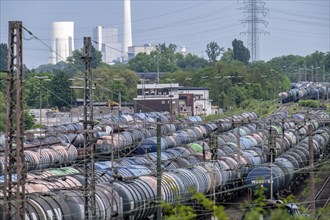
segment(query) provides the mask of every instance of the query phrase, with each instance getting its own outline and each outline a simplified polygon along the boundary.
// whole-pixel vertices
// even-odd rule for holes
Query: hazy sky
[[[187,47],[187,51],[206,58],[205,49],[208,42],[215,41],[222,47],[229,48],[233,39],[241,39],[247,46],[247,35],[242,34],[247,28],[240,23],[245,17],[239,8],[243,6],[243,1],[231,0],[131,0],[133,45],[142,45],[146,43],[156,44],[165,42]],[[92,30],[96,25],[111,26],[117,26],[122,32],[123,16],[123,0],[101,0],[97,1],[87,0],[75,0],[71,1],[63,0],[52,1],[48,0],[31,1],[27,0],[0,0],[0,25],[1,43],[8,43],[8,20],[21,20],[24,26],[50,46],[51,42],[51,22],[58,21],[75,21],[75,48],[81,48],[83,44],[82,40],[84,36],[92,36]],[[269,22],[267,27],[259,26],[264,30],[270,32],[270,35],[260,35],[260,60],[268,60],[274,57],[288,54],[307,55],[317,50],[325,52],[330,50],[330,0],[264,0],[265,7],[269,9],[269,13],[264,19]],[[23,61],[30,69],[49,62],[50,52],[48,48],[36,40],[31,38],[25,31],[23,46]]]

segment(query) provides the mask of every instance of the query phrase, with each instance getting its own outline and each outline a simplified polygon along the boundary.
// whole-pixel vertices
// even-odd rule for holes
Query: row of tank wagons
[[[297,147],[291,149],[286,152],[281,156],[275,159],[275,161],[272,165],[268,163],[253,169],[254,170],[250,171],[244,183],[253,189],[255,189],[258,185],[266,188],[265,192],[266,196],[270,197],[270,191],[271,184],[273,187],[273,192],[275,196],[281,190],[294,183],[292,180],[296,177],[300,175],[302,170],[308,166],[309,162],[309,149],[308,138],[306,138],[300,142]],[[329,144],[330,138],[330,127],[324,127],[323,129],[318,129],[316,133],[313,137],[313,141],[314,161],[318,161],[322,156],[326,150],[326,148]]]
[[[164,169],[175,169],[189,166],[189,164],[194,164],[211,159],[210,149],[207,143],[202,141],[199,141],[186,145],[186,148],[180,147],[167,150],[161,154],[162,165]],[[140,175],[147,175],[155,172],[156,153],[150,153],[140,156],[123,158],[114,162],[116,169],[115,175],[122,178],[136,177]],[[252,149],[256,151],[260,154],[266,157],[268,151],[267,142],[262,150],[259,146],[262,139],[259,133],[254,133],[256,126],[252,124],[241,127],[241,149],[251,150]],[[222,144],[217,145],[220,146],[217,150],[217,156],[224,156],[233,154],[237,152],[237,144],[231,142],[233,139],[225,140],[227,137],[237,138],[232,134],[238,133],[235,129],[231,131],[219,136],[222,141],[226,140],[226,146]],[[295,132],[288,130],[284,132],[284,138],[276,142],[276,148],[280,150],[280,144],[287,143],[285,149],[296,143]],[[97,170],[112,176],[111,168],[113,163],[109,161],[105,161],[103,162],[99,162],[95,164]],[[64,185],[61,182],[60,185]],[[243,135],[248,135],[244,137]]]
[[[99,139],[96,144],[96,150],[105,154],[110,153],[112,148],[119,149],[128,146],[135,146],[138,142],[136,152],[140,154],[142,153],[155,151],[157,143],[156,130],[139,129],[141,130],[135,130],[128,132],[122,132],[107,136],[104,136]],[[215,129],[216,129],[216,125],[211,123],[206,123],[203,125],[199,125],[188,128],[185,128],[181,130],[173,130],[172,135],[162,135],[161,141],[162,149],[173,147],[199,140],[206,136],[210,132]]]
[[[232,124],[233,118],[241,118],[246,120],[247,117],[254,119],[258,116],[254,113],[245,113],[233,117],[229,117],[210,123],[205,123],[193,126],[187,127],[185,122],[178,124],[168,124],[162,125],[162,131],[170,131],[168,132],[162,132],[161,145],[162,150],[173,147],[188,143],[205,138],[205,136],[215,129],[219,129],[222,131],[226,131],[231,129],[233,125]],[[98,151],[106,154],[111,152],[112,148],[121,148],[126,146],[130,146],[134,143],[140,142],[135,151],[135,153],[140,154],[151,152],[155,152],[157,144],[156,131],[155,129],[143,129],[142,129],[117,133],[110,135],[103,136],[97,141],[96,148]],[[194,119],[194,117],[190,116],[189,119],[190,120]],[[172,133],[168,135],[163,135],[167,133]],[[198,118],[196,121],[200,121]]]
[[[97,178],[97,182],[109,182],[114,174],[118,178],[122,179],[136,177],[143,175],[148,175],[155,174],[156,170],[156,163],[157,157],[156,153],[150,153],[144,155],[122,158],[113,162],[109,161],[97,162],[95,165]],[[84,173],[83,167],[74,165],[74,167],[69,167],[39,171],[29,172],[27,176],[27,182],[26,189],[28,193],[35,192],[41,192],[48,191],[53,188],[63,188],[79,186],[76,182],[83,181],[83,176],[79,174]],[[163,170],[171,170],[186,167],[206,161],[211,159],[210,149],[207,142],[199,141],[187,145],[186,147],[176,147],[165,151],[161,153],[161,162]],[[255,163],[260,163],[257,157],[253,157],[249,156],[254,154],[263,155],[259,148],[252,151],[247,151],[242,153],[242,162],[253,159]],[[226,150],[226,154],[220,148],[219,151],[222,156],[235,154],[237,151],[234,147]],[[114,170],[110,169],[114,166]]]
[[[123,218],[126,219],[145,219],[150,216],[156,211],[157,203],[155,202],[157,181],[155,177],[150,175],[140,176],[130,181],[114,181],[111,188],[111,180],[109,176],[107,180],[105,175],[96,175],[105,183],[99,183],[96,185],[97,219]],[[207,162],[195,165],[190,168],[182,168],[171,171],[166,171],[162,173],[162,200],[168,203],[174,203],[179,198],[183,200],[190,199],[193,193],[191,189],[203,193],[207,193],[214,189],[231,182],[237,179],[239,166],[237,160],[237,155],[233,154],[234,155],[221,157],[216,162]],[[43,193],[35,193],[28,195],[26,210],[29,217],[37,217],[34,219],[52,219],[52,217],[71,217],[67,219],[83,219],[84,201],[83,192],[74,189],[68,190],[53,190],[49,191],[50,188],[66,188],[64,182],[68,183],[70,178],[71,187],[83,185],[83,175],[73,175],[60,178],[55,181],[48,175],[52,175],[55,171],[44,173],[41,175],[45,177],[43,184],[30,184],[25,190],[31,190],[33,186],[35,191],[43,191]],[[241,160],[242,164],[252,166],[258,165],[263,161],[261,155],[251,149],[250,151],[242,152]],[[35,182],[32,175],[28,176],[30,182]],[[67,172],[75,173],[74,169]],[[56,175],[61,175],[61,172],[57,172]],[[58,203],[54,206],[48,204]],[[37,203],[38,205],[30,205]]]
[[[203,193],[207,193],[210,189],[217,188],[221,185],[232,182],[237,179],[238,173],[238,160],[237,155],[233,154],[228,156],[220,157],[216,163],[212,162],[197,165],[187,169],[178,169],[163,173],[162,189],[163,198],[168,202],[172,202],[180,196],[183,198],[188,198],[192,195],[186,190],[192,187]],[[132,204],[130,206],[120,205],[115,207],[111,210],[102,210],[99,217],[103,220],[102,216],[109,216],[111,211],[116,210],[123,210],[122,215],[127,217],[133,215],[135,219],[142,219],[147,217],[140,213],[153,213],[154,207],[148,206],[140,200],[145,197],[148,204],[153,202],[155,198],[155,194],[149,194],[142,190],[137,190],[136,185],[136,181],[143,185],[143,180],[149,180],[153,184],[149,184],[151,191],[155,192],[156,178],[152,176],[142,176],[129,183],[119,181],[114,183],[115,188],[112,192],[118,192],[119,197],[126,203]],[[69,168],[52,170],[39,174],[29,174],[29,181],[34,187],[34,191],[48,191],[53,188],[66,188],[70,186],[82,186],[84,178],[77,169]],[[247,150],[249,151],[243,151],[240,160],[242,164],[253,166],[258,165],[264,161],[260,151]],[[82,207],[83,203],[82,192],[72,190],[68,191],[57,191],[63,194],[75,195],[75,197],[81,197],[69,205],[70,208]],[[108,183],[112,181],[110,176],[104,175],[104,171],[97,172],[96,179],[101,182],[106,182]],[[144,172],[138,167],[133,171],[135,167],[132,167],[130,172]],[[36,180],[42,176],[44,184],[36,184]],[[142,202],[147,209],[143,210],[138,209]],[[102,207],[104,201],[98,199],[99,207]],[[183,154],[185,152],[179,149],[177,153]],[[53,176],[61,176],[61,178],[54,179]],[[240,169],[240,173],[244,176],[244,171]],[[41,208],[46,210],[45,206],[38,206]],[[77,219],[81,218],[81,215],[77,215]],[[26,187],[30,191],[32,187]],[[50,213],[49,209],[48,211],[41,213]],[[152,195],[150,198],[145,195]],[[84,213],[78,210],[77,213]],[[143,189],[147,189],[146,184]],[[66,176],[68,173],[72,176]],[[57,196],[55,192],[54,198]],[[45,201],[44,197],[41,201]],[[47,193],[47,200],[49,193]],[[194,174],[195,171],[198,175]],[[321,133],[319,130],[317,133]],[[215,173],[210,171],[216,171]]]
[[[111,179],[105,179],[107,175],[97,175],[97,179],[105,181],[96,185],[96,195],[97,219],[145,219],[156,211],[157,203],[155,202],[157,181],[156,177],[148,175],[146,176],[140,176],[128,182],[122,181],[117,181],[110,183]],[[237,179],[239,171],[244,177],[244,171],[239,168],[237,155],[233,154],[229,156],[219,157],[217,161],[213,162],[207,162],[187,168],[176,169],[172,171],[163,172],[162,177],[162,200],[169,203],[173,203],[179,198],[183,200],[187,200],[191,197],[192,193],[191,189],[204,193],[212,192],[213,189],[218,190],[219,186],[232,182]],[[26,210],[29,217],[36,219],[48,219],[54,217],[65,219],[83,219],[83,214],[84,200],[82,191],[71,189],[63,190],[53,190],[45,194],[41,193],[28,195]],[[283,174],[282,179],[287,178],[289,180],[294,178],[285,176],[284,174],[291,174],[290,169],[300,168],[306,165],[308,152],[305,151],[307,141],[303,140],[300,144],[281,157],[276,161],[281,171],[277,170],[274,179]],[[329,142],[329,128],[321,130],[319,129],[313,139],[313,144],[316,157],[321,153],[321,149]],[[260,153],[252,151],[242,151],[241,164],[253,166],[259,166],[264,161]],[[71,175],[75,177],[77,186],[83,185],[83,175]],[[51,176],[55,171],[42,175],[48,180],[53,182]],[[58,181],[65,181],[68,176],[62,178]],[[58,171],[55,174],[61,176],[62,172]],[[243,152],[249,152],[246,156]],[[70,170],[75,174],[76,170]]]
[[[312,127],[312,131],[314,131],[320,127],[327,126],[327,124],[322,122],[322,120],[329,120],[329,115],[322,111],[311,111],[309,115],[299,114],[292,115],[292,119],[296,119],[301,121],[305,124],[299,123],[299,127],[292,121],[280,121],[283,119],[291,119],[287,118],[287,114],[282,112],[274,114],[267,118],[265,121],[273,119],[273,120],[278,120],[270,124],[265,123],[251,124],[246,125],[218,135],[217,140],[217,144],[223,148],[227,148],[234,145],[235,147],[239,143],[241,149],[248,149],[254,146],[261,146],[262,144],[267,148],[268,137],[270,128],[272,130],[273,134],[276,138],[275,149],[275,156],[287,150],[292,146],[296,144],[300,139],[307,135],[308,131],[308,126],[311,125]],[[239,142],[238,139],[238,129],[240,129],[239,132]],[[309,121],[304,122],[308,118]],[[320,122],[316,121],[320,119]]]
[[[157,117],[161,118],[162,122],[168,122],[169,113],[165,112],[160,113],[156,112],[152,112],[148,113],[136,113],[132,115],[126,114],[108,117],[105,117],[100,123],[100,125],[94,126],[96,137],[111,136],[111,134],[115,134],[112,127],[114,122],[118,122],[122,123],[126,121],[129,126],[124,128],[128,131],[133,131],[133,135],[122,135],[127,137],[129,142],[131,136],[139,141],[141,139],[156,136],[156,129],[155,124]],[[29,136],[25,140],[26,145],[36,145],[57,142],[61,142],[70,143],[79,148],[83,147],[84,137],[82,133],[75,132],[83,129],[82,123],[70,123],[68,124],[50,126],[45,129],[39,130],[31,130]],[[190,116],[185,119],[180,121],[178,120],[170,121],[174,123],[167,123],[162,126],[162,135],[186,128],[194,122],[199,123],[203,120],[198,116]],[[222,123],[221,126],[223,126],[222,130],[229,130],[231,126],[232,117],[228,117],[220,121],[231,122],[229,123]],[[246,116],[251,117],[251,116],[256,117],[256,113],[243,113],[240,115],[234,117]],[[142,121],[149,123],[150,124],[139,123]],[[63,131],[67,131],[65,134],[62,134]],[[119,139],[123,139],[121,138],[114,138],[114,140]],[[107,121],[112,123],[106,124]],[[72,134],[68,131],[73,131]],[[135,124],[129,122],[135,122]]]
[[[115,176],[121,179],[136,177],[143,175],[148,175],[156,173],[156,163],[157,157],[156,152],[136,156],[122,158],[113,162],[107,161],[99,162],[95,163],[96,170],[101,173],[106,174],[110,177],[113,176],[113,171]],[[161,153],[162,169],[169,170],[191,166],[192,164],[196,164],[210,160],[211,158],[210,148],[207,142],[203,141],[198,141],[186,145],[186,147],[177,147],[168,149]],[[251,141],[248,145],[241,141],[241,148],[246,150],[242,155],[242,162],[245,154],[252,153],[252,150],[263,156],[263,160],[266,161],[268,149],[267,144],[265,144],[263,153],[260,147],[260,141],[257,143]],[[236,143],[229,143],[226,145],[219,145],[216,152],[218,157],[232,155],[238,152]],[[82,167],[75,167],[81,171],[79,172],[72,168],[56,169],[53,173],[66,175],[84,173]],[[60,185],[64,186],[67,181],[75,183],[70,179],[71,177],[57,183],[53,180],[53,184],[42,184],[47,189],[53,185]],[[39,178],[44,178],[51,174],[47,171],[38,173]],[[294,137],[290,131],[286,131],[284,135],[290,137],[292,142],[295,142]],[[254,130],[253,126],[247,125],[246,127],[250,129],[247,133],[254,135],[251,130]],[[259,160],[259,157],[252,157],[253,160]],[[102,181],[109,179],[105,177],[100,181]],[[29,192],[33,192],[34,190],[30,188]],[[255,164],[259,164],[261,162],[256,161]],[[37,186],[35,181],[33,186]],[[261,140],[259,137],[255,140]],[[114,171],[110,168],[114,167]],[[33,175],[35,180],[37,178]]]
[[[83,134],[72,134],[76,131],[83,130],[83,123],[70,123],[59,125],[49,126],[44,129],[36,129],[28,131],[32,135],[28,135],[25,139],[25,144],[36,145],[46,143],[59,142],[63,142],[70,143],[77,147],[83,147],[84,139]],[[151,122],[155,122],[158,116],[164,122],[169,120],[169,112],[152,112],[148,113],[138,113],[130,115],[131,114],[113,115],[105,116],[101,119],[101,123],[109,123],[109,125],[94,126],[96,137],[106,134],[112,133],[114,129],[112,127],[115,123],[126,124],[131,123],[125,128],[134,129],[140,129],[142,126],[142,121]],[[196,120],[201,120],[200,116],[195,116]],[[66,135],[61,133],[66,130]],[[73,133],[69,133],[69,131],[73,131]]]
[[[171,162],[165,161],[166,164],[163,166],[169,169],[172,168],[172,169],[184,166],[189,164],[207,160],[211,158],[208,145],[206,142],[198,141],[187,145],[187,148],[177,148],[181,151],[170,150],[172,149],[167,150],[172,153],[163,152],[162,158],[168,160],[171,158],[177,160]],[[44,169],[50,167],[56,167],[62,165],[64,161],[68,164],[72,163],[73,158],[77,159],[77,150],[70,144],[69,153],[71,160],[66,159],[66,157],[59,158],[63,160],[55,159],[60,154],[57,154],[48,149],[44,149],[33,151],[26,150],[25,153],[26,154],[25,159],[27,162],[27,170]],[[176,142],[180,145],[191,141],[187,141],[196,139],[196,135],[193,130],[188,130],[187,133],[182,132],[182,139],[178,136],[171,136],[162,138],[163,142],[170,143],[166,145],[168,146],[174,147]],[[214,125],[210,125],[205,128],[201,126],[201,127],[196,126],[197,131],[200,132],[200,137],[205,136],[207,132],[212,131],[215,127]],[[145,159],[149,159],[149,161],[145,163],[154,164],[156,160],[156,153],[151,153],[146,155]],[[193,156],[187,156],[186,158],[182,157],[183,151],[188,152],[187,149],[192,151],[196,154]],[[123,158],[122,161],[127,161],[133,159],[137,161],[141,164],[141,157],[132,157],[131,159]],[[227,148],[226,152],[233,152],[235,151]],[[173,158],[173,156],[178,156],[178,151],[181,156],[177,158]],[[225,155],[223,151],[219,150],[221,153],[221,155]],[[139,167],[141,171],[142,171],[142,167]],[[143,169],[148,171],[148,168]],[[153,142],[154,144],[157,142]]]
[[[64,145],[67,152],[66,154],[64,150],[62,150],[64,156],[53,150],[53,148],[59,148],[56,144],[54,147],[50,147],[50,149],[44,148],[37,150],[27,150],[25,158],[27,162],[27,171],[38,169],[42,169],[52,167],[58,167],[65,164],[69,164],[73,162],[77,159],[77,150],[71,145]],[[175,133],[171,136],[165,136],[161,138],[162,150],[173,147],[192,142],[202,138],[214,128],[214,125],[207,123],[205,127],[201,125]],[[245,137],[240,137],[241,149],[248,149],[257,144],[261,145],[261,141],[262,137],[267,137],[267,132],[265,131],[262,133],[258,133]],[[218,136],[218,145],[226,145],[222,147],[227,151],[231,151],[227,148],[233,147],[237,143],[236,132],[237,128],[236,128],[230,132],[225,133]],[[147,152],[156,152],[157,141],[155,137],[143,139],[142,135],[137,140],[144,139],[137,149],[140,155]],[[276,145],[276,152],[280,152],[289,147],[292,143],[292,133],[285,133],[282,139],[278,138]],[[240,136],[251,134],[256,131],[256,124],[249,124],[240,128]],[[132,138],[130,134],[142,134],[137,130],[130,132],[132,133],[126,132],[117,133],[121,135],[127,137],[118,140],[130,140],[132,144]],[[307,124],[300,128],[298,133],[301,135],[307,133]],[[285,114],[275,114],[270,117],[274,119],[279,118],[284,118]],[[286,130],[292,127],[292,122],[284,123],[284,127]],[[278,135],[282,134],[280,127],[273,126],[272,127],[276,129]],[[0,163],[0,173],[3,173],[3,162]],[[322,115],[320,110],[313,115]],[[317,128],[316,122],[313,122],[314,130]],[[301,120],[306,116],[298,115]],[[193,144],[190,146],[198,146],[198,144]],[[219,149],[218,154],[223,155]],[[0,158],[1,162],[5,158]]]
[[[59,167],[70,164],[76,161],[78,157],[78,152],[76,148],[72,145],[63,143],[64,144],[59,144],[48,146],[47,148],[33,149],[28,149],[24,150],[24,157],[27,171],[43,169],[54,167]],[[0,159],[0,175],[4,175],[5,165],[5,156],[1,154]]]
[[[64,150],[57,152],[52,149],[61,147],[57,145],[52,146],[48,149],[44,148],[37,150],[26,150],[25,157],[27,170],[43,169],[51,167],[60,167],[58,166],[69,164],[73,162],[77,159],[77,150],[72,145],[64,144]],[[190,142],[205,136],[210,131],[215,128],[209,125],[205,128],[202,126],[193,127],[193,129],[186,129],[186,131],[179,131],[178,136],[176,133],[172,136],[165,136],[161,138],[162,148],[169,148]],[[226,134],[219,135],[218,140],[218,145],[224,145],[223,148],[227,152],[231,150],[226,148],[233,148],[237,142],[236,133],[237,127],[233,131]],[[261,138],[268,136],[260,133],[240,138],[241,145],[241,149],[248,149],[257,144],[261,145]],[[138,149],[140,153],[156,151],[156,145],[157,141],[155,137],[144,139],[144,140]],[[276,142],[276,152],[281,152],[293,143],[291,133],[285,133],[284,137]],[[250,124],[245,126],[242,126],[240,130],[241,136],[250,134],[256,130],[256,124]],[[320,111],[311,112],[311,115],[318,116],[325,118],[330,116]],[[273,119],[286,117],[284,113],[280,113],[269,116]],[[299,129],[298,133],[306,135],[307,131],[307,124]],[[2,175],[4,168],[4,160],[3,156],[0,160],[0,172]],[[126,132],[122,132],[121,135],[126,135],[126,141],[133,138],[129,138],[131,133]],[[290,123],[284,123],[284,127],[286,130],[292,127],[292,122]],[[281,134],[280,127],[271,126],[277,130],[277,136]],[[300,119],[304,119],[305,115],[293,115]],[[131,134],[140,134],[140,131],[134,130]],[[217,150],[219,155],[224,155],[223,151]],[[317,128],[316,122],[313,122],[314,130]],[[198,144],[193,144],[190,146],[198,146]],[[58,153],[62,151],[62,154]],[[141,140],[143,139],[141,135]]]
[[[169,149],[161,153],[161,157],[163,169],[175,169],[189,166],[189,164],[194,164],[208,160],[211,158],[210,149],[207,142],[203,141],[199,141],[186,145],[186,148],[180,147]],[[123,178],[136,177],[140,175],[147,175],[153,173],[155,173],[156,153],[150,153],[141,156],[129,157],[123,158],[114,162],[116,169],[116,176]],[[262,136],[259,132],[255,134],[256,124],[250,124],[241,127],[240,134],[240,148],[243,150],[252,150],[250,149],[258,150],[258,153],[267,157],[269,150],[266,142],[264,145],[264,149],[260,148],[262,140]],[[233,154],[237,152],[236,133],[237,133],[236,129],[219,135],[220,145],[218,142],[217,156],[224,156]],[[306,135],[306,131],[305,126],[302,126],[297,133],[293,129],[288,129],[283,133],[278,131],[277,135],[281,134],[281,138],[277,138],[276,143],[276,152],[280,152],[286,150],[297,142],[297,138],[295,135],[299,134],[299,136],[303,134]],[[108,161],[100,162],[95,164],[97,170],[112,176],[111,170],[112,162]],[[313,124],[313,131],[318,127],[317,124]],[[299,132],[300,130],[304,130],[304,132]],[[50,164],[48,162],[43,164]]]
[[[71,137],[61,141],[65,150],[58,151],[54,150],[59,148],[61,144],[46,146],[37,150],[25,150],[25,156],[26,166],[28,171],[32,170],[49,168],[50,167],[57,167],[69,164],[73,162],[77,159],[78,155],[76,148],[71,145],[63,143],[66,142],[83,142],[83,136],[80,134],[67,134],[63,135],[58,135],[59,138],[66,137]],[[107,144],[106,145],[102,142],[98,141],[96,149],[103,153],[109,153],[110,144],[114,144],[114,146],[130,145],[134,142],[142,141],[136,151],[139,154],[156,151],[157,142],[156,137],[150,137],[156,135],[155,130],[150,130],[141,128],[140,130],[134,130],[130,132],[125,132],[117,133],[112,136],[105,138]],[[200,125],[175,132],[170,136],[161,137],[162,149],[173,147],[199,140],[206,136],[208,133],[216,128],[216,124],[205,124],[204,126]],[[82,124],[77,123],[58,126],[53,126],[52,129],[59,131],[64,129],[68,131],[82,129]],[[3,174],[4,170],[4,157],[0,157],[0,174]],[[41,139],[43,144],[49,140],[50,143],[56,141],[55,139],[51,139],[51,137],[46,137],[49,139]],[[249,116],[252,113],[242,113]],[[193,116],[189,118],[192,120]],[[225,129],[231,129],[229,127]]]
[[[188,144],[185,148],[181,147],[178,147],[167,150],[161,154],[162,164],[163,169],[174,169],[182,167],[186,167],[192,164],[196,164],[211,158],[210,149],[207,142],[203,141],[198,141]],[[147,175],[155,172],[156,153],[150,153],[141,156],[129,157],[120,159],[120,162],[114,162],[116,169],[116,176],[123,178],[134,177],[142,175]],[[112,176],[112,173],[110,172],[112,163],[109,161],[105,161],[103,162],[99,162],[95,164],[97,170]],[[232,148],[224,149],[217,149],[218,156],[223,156],[227,154],[232,154],[237,152],[233,144]],[[45,171],[37,174],[37,175],[33,175],[35,180],[38,175],[41,178],[45,178],[45,174],[51,176],[48,171]],[[61,179],[60,183],[53,183],[56,185],[65,186],[64,182],[68,181],[74,183],[69,177],[64,180]],[[253,132],[255,126],[247,125],[247,133]],[[42,184],[47,188],[52,187],[53,184]],[[53,172],[57,173],[60,172],[60,169],[57,169]],[[76,173],[71,173],[73,169],[69,169],[70,174],[78,174]],[[259,148],[257,152],[261,155],[262,153]],[[35,190],[31,189],[27,191],[33,192]],[[140,166],[146,164],[149,166]],[[34,181],[34,185],[37,186],[35,182]],[[79,172],[82,173],[83,171]]]
[[[291,102],[295,102],[301,99],[312,99],[316,100],[321,99],[326,99],[330,94],[329,84],[319,83],[304,82],[302,83],[294,83],[292,84],[292,88],[291,90],[279,93],[278,97],[280,102],[285,103]]]

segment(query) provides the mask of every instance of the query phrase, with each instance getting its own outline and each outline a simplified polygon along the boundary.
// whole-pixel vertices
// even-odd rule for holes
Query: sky
[[[247,26],[243,26],[241,22],[245,18],[241,9],[244,5],[242,0],[131,0],[132,31],[133,45],[172,43],[179,47],[186,46],[188,52],[207,59],[205,51],[207,44],[214,41],[220,46],[226,48],[232,48],[231,42],[235,39],[242,40],[247,47],[247,35],[242,32],[247,31]],[[19,20],[23,22],[23,26],[39,38],[42,42],[32,38],[25,30],[23,37],[23,62],[30,68],[35,68],[42,64],[49,64],[50,51],[46,45],[51,45],[51,23],[57,21],[74,21],[75,29],[75,49],[83,47],[83,37],[92,36],[92,29],[98,25],[107,26],[117,26],[119,30],[119,38],[122,38],[123,14],[123,0],[100,0],[96,1],[90,0],[39,0],[35,1],[25,0],[0,0],[0,43],[8,43],[8,21]],[[270,11],[266,16],[261,18],[268,22],[267,26],[259,24],[260,29],[270,33],[259,35],[259,58],[266,61],[279,56],[292,54],[305,56],[317,50],[324,52],[330,51],[330,0],[264,0],[264,7]]]

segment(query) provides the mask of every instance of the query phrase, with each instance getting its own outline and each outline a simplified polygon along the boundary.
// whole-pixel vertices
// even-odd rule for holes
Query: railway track
[[[276,111],[275,110],[276,113],[281,112],[288,112],[291,106],[291,103],[288,103],[284,104],[280,104],[280,105]]]

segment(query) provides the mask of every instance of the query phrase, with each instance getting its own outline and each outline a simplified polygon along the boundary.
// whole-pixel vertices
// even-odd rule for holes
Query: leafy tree
[[[33,115],[28,113],[26,110],[24,113],[24,114],[23,118],[24,116],[23,122],[24,120],[23,124],[24,122],[24,129],[27,130],[32,129],[35,125],[35,119]]]
[[[159,52],[163,54],[169,52],[167,53],[171,53],[174,54],[177,48],[177,45],[170,43],[168,47],[167,47],[165,43],[161,43],[163,44],[158,44],[156,47]]]
[[[49,107],[47,105],[50,97],[50,93],[49,89],[51,85],[51,81],[44,80],[36,78],[37,77],[48,77],[50,80],[53,76],[50,74],[46,74],[32,73],[25,79],[24,88],[24,101],[28,108],[39,108],[40,106],[40,94],[41,96],[41,102],[42,108]]]
[[[7,44],[3,43],[2,43],[0,45],[0,71],[7,71],[8,57],[8,51]]]
[[[204,59],[190,53],[184,56],[184,55],[180,53],[176,53],[175,56],[175,62],[178,67],[182,69],[189,70],[196,70],[203,67],[207,65],[208,61]]]
[[[178,70],[172,73],[169,73],[162,77],[160,81],[160,83],[168,83],[170,82],[166,79],[175,79],[174,82],[179,83],[180,83],[180,86],[192,86],[193,84],[192,80],[193,76],[193,72],[186,70]]]
[[[234,56],[233,51],[231,48],[228,48],[226,52],[224,52],[220,60],[224,62],[229,63],[233,61],[234,60]]]
[[[245,63],[243,64],[248,64],[248,63],[250,59],[250,53],[248,49],[244,46],[242,41],[240,40],[234,39],[232,43],[233,49],[233,59]]]
[[[155,59],[149,55],[148,55],[145,53],[138,53],[133,59],[129,60],[129,68],[137,72],[156,72],[157,65]]]
[[[325,53],[317,51],[315,51],[315,52],[311,54],[306,56],[305,59],[304,65],[307,67],[314,67],[314,68],[323,66],[323,59],[325,55]]]
[[[78,70],[83,71],[84,69],[84,61],[82,57],[83,57],[84,53],[83,48],[82,48],[78,50],[74,50],[72,53],[72,56],[68,57],[67,60],[67,61],[71,64]],[[102,61],[102,54],[99,50],[98,52],[92,45],[91,51],[92,59],[91,64],[91,68],[95,69],[96,68],[100,66]]]
[[[93,72],[96,83],[95,98],[98,101],[108,101],[111,97],[112,92],[115,100],[118,101],[118,96],[119,90],[121,93],[123,101],[131,101],[136,95],[136,86],[138,82],[138,78],[135,73],[125,68],[112,66],[105,66],[98,68]]]
[[[71,92],[70,89],[71,83],[69,80],[69,75],[61,71],[57,73],[56,73],[52,79],[49,89],[50,93],[49,102],[51,106],[61,109],[64,107],[70,107],[71,99],[71,95],[70,97]]]
[[[129,61],[129,69],[130,69],[137,72],[156,72],[157,70],[157,64],[160,72],[173,72],[178,69],[177,65],[175,63],[175,55],[176,45],[172,44],[168,46],[164,43],[156,46],[157,50],[156,51],[152,51],[149,55],[144,53],[140,53],[135,57]]]
[[[325,55],[323,59],[323,62],[322,62],[325,68],[325,71],[330,72],[330,52],[328,51]],[[328,79],[327,81],[329,81]]]
[[[209,59],[209,61],[215,62],[220,55],[224,50],[224,48],[219,46],[216,42],[211,42],[207,44],[207,47],[205,51],[206,52]]]
[[[5,95],[7,92],[7,73],[3,72],[0,72],[0,92]]]

